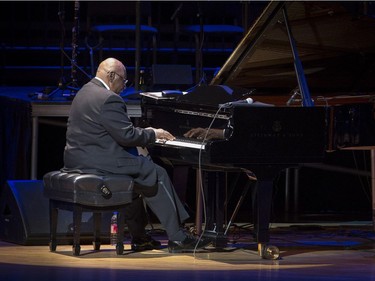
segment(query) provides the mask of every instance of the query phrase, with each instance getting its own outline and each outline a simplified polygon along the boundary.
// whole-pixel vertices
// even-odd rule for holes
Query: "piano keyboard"
[[[165,141],[165,140],[158,139],[154,142],[157,144],[162,144],[180,147],[196,149],[200,149],[204,150],[205,148],[205,143],[192,139],[187,139],[177,138],[174,140],[169,140]]]

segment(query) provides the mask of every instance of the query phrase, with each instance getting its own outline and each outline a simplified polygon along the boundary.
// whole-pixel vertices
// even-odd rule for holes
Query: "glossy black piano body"
[[[183,146],[178,147],[168,144],[158,144],[149,150],[151,154],[173,164],[180,164],[189,165],[207,171],[223,172],[234,171],[238,172],[251,170],[257,178],[254,220],[256,224],[254,233],[257,242],[264,243],[269,241],[268,228],[271,204],[273,180],[281,170],[302,163],[314,163],[322,161],[325,155],[326,139],[326,133],[323,129],[326,125],[326,108],[298,107],[300,108],[247,105],[234,105],[220,110],[216,107],[189,102],[187,97],[184,101],[174,100],[155,100],[146,98],[143,102],[143,111],[151,126],[163,127],[176,136],[181,136],[192,128],[200,127],[207,128],[230,128],[231,132],[227,138],[222,140],[212,140],[204,143],[204,149],[191,148]],[[214,191],[224,193],[224,187],[208,187]],[[221,226],[211,225],[219,234],[223,232]],[[211,213],[222,218],[217,209]],[[217,246],[223,246],[221,239]],[[207,91],[207,95],[214,94]]]
[[[201,155],[203,165],[230,167],[235,166],[253,170],[258,178],[257,199],[255,214],[256,240],[261,243],[266,243],[269,239],[268,229],[273,177],[282,169],[303,163],[320,162],[327,151],[345,148],[372,149],[375,144],[374,102],[375,92],[375,35],[375,17],[366,13],[369,4],[365,2],[287,1],[274,1],[269,3],[220,70],[211,82],[210,87],[203,86],[203,91],[198,89],[178,100],[145,100],[143,104],[145,117],[151,121],[151,125],[168,129],[177,136],[181,136],[188,129],[194,127],[208,127],[220,104],[250,96],[256,101],[274,105],[274,107],[237,107],[227,108],[220,112],[221,118],[217,118],[212,127],[225,127],[229,122],[233,129],[233,133],[229,139],[209,143]],[[195,150],[171,147],[164,145],[152,149],[156,156],[197,165],[199,153]],[[216,91],[219,86],[224,86],[234,90],[234,94],[228,95]]]
[[[196,109],[196,104],[176,101],[160,102],[156,104],[149,100],[143,100],[144,113],[149,115],[148,119],[151,126],[160,126],[179,137],[191,129],[196,127],[209,128],[231,128],[228,138],[223,140],[213,140],[205,142],[205,147],[200,153],[198,149],[183,147],[176,147],[166,144],[159,144],[151,150],[160,157],[164,157],[176,161],[181,161],[192,164],[197,164],[200,156],[202,165],[215,166],[213,165],[234,166],[254,169],[260,165],[288,165],[307,162],[319,162],[324,158],[327,139],[326,132],[322,128],[326,127],[326,108],[315,108],[301,107],[297,108],[287,107],[267,107],[248,105],[236,105],[218,112],[215,118],[215,112],[218,108],[200,107]]]

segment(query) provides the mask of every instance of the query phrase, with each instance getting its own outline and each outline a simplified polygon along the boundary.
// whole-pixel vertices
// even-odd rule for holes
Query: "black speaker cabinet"
[[[24,245],[48,245],[49,239],[49,200],[43,196],[43,182],[40,180],[17,180],[13,181],[7,181],[0,195],[0,239],[4,241]],[[59,210],[57,231],[59,243],[72,244],[72,226],[73,216],[71,211]],[[92,242],[93,225],[91,213],[83,213],[83,222],[81,228],[81,244]],[[102,233],[103,243],[106,243],[109,236],[110,222],[111,214],[108,212],[103,215],[102,222]]]

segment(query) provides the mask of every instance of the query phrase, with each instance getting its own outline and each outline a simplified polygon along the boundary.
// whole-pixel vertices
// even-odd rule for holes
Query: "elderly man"
[[[160,242],[154,240],[145,234],[145,226],[144,211],[141,202],[142,198],[156,215],[165,229],[169,239],[168,248],[170,252],[179,252],[190,251],[208,245],[209,240],[200,240],[180,228],[180,224],[188,218],[188,214],[177,196],[165,169],[156,164],[148,158],[134,153],[136,147],[146,147],[155,143],[155,139],[171,140],[175,137],[163,129],[155,128],[141,128],[135,127],[127,114],[126,104],[119,95],[126,87],[127,77],[126,67],[118,60],[113,58],[109,58],[100,63],[95,77],[81,88],[73,100],[67,126],[66,143],[64,154],[64,166],[63,171],[78,171],[83,173],[104,174],[122,174],[132,176],[136,184],[135,191],[142,197],[129,205],[129,211],[126,219],[132,238],[132,246],[133,250],[160,248]]]

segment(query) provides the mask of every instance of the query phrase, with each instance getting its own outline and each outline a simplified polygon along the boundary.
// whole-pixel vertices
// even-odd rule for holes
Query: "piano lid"
[[[257,94],[289,94],[298,84],[294,67],[292,51],[283,15],[283,7],[285,6],[290,27],[311,95],[321,95],[339,92],[358,94],[375,90],[375,16],[371,17],[366,10],[373,3],[363,2],[331,2],[321,1],[313,2],[307,1],[283,2],[275,1],[269,3],[215,77],[211,80],[211,85],[223,85],[257,89]]]

